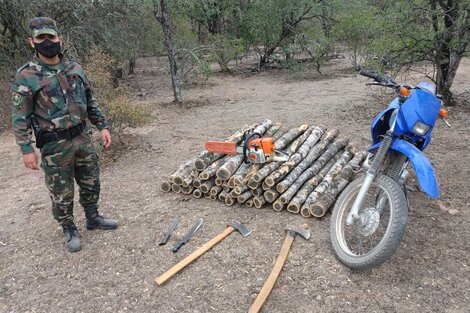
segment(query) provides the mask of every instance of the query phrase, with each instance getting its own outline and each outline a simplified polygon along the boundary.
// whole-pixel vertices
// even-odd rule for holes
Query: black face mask
[[[44,56],[48,58],[50,58],[54,57],[59,54],[61,48],[60,41],[58,42],[53,42],[47,39],[40,43],[35,43],[35,50]]]

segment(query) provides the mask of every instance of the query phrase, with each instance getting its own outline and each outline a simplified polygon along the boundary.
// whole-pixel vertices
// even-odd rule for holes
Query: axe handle
[[[294,237],[290,235],[287,235],[279,255],[269,276],[257,297],[252,305],[249,310],[249,313],[255,313],[259,312],[262,306],[268,297],[275,284],[276,281],[283,267],[291,247],[294,240]]]
[[[209,250],[218,243],[230,234],[236,229],[231,226],[229,226],[221,233],[200,247],[178,263],[171,268],[166,272],[160,276],[155,279],[157,285],[161,285],[181,270],[200,256]]]

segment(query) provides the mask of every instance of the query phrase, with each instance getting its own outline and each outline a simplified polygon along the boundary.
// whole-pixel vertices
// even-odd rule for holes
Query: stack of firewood
[[[244,164],[242,155],[228,155],[204,152],[183,164],[161,184],[161,190],[165,192],[173,191],[178,193],[191,194],[198,199],[203,197],[222,201],[228,206],[238,203],[251,207],[262,208],[270,204],[275,211],[285,210],[307,217],[322,217],[330,209],[339,193],[345,188],[353,176],[354,170],[359,169],[366,155],[366,151],[358,151],[350,145],[348,138],[341,138],[337,129],[327,130],[324,126],[303,124],[296,128],[288,129],[279,123],[274,123],[270,120],[265,120],[260,124],[248,126],[224,140],[241,144],[245,131],[249,129],[274,139],[276,148],[282,149],[288,153],[289,159],[283,162],[272,162],[264,164]]]

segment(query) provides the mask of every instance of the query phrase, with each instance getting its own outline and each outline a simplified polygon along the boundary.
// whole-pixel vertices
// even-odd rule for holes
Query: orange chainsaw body
[[[233,155],[242,153],[240,152],[241,147],[236,145],[236,143],[230,142],[208,141],[210,142],[206,142],[205,147],[208,152],[216,153],[229,154]],[[272,154],[275,150],[275,146],[272,138],[256,138],[249,141],[248,145],[248,149],[256,149],[254,150],[260,149],[266,154]]]
[[[273,161],[284,161],[288,159],[286,154],[275,149],[275,145],[272,138],[267,137],[265,138],[256,138],[249,140],[249,141],[246,147],[247,149],[245,157],[250,160],[251,163],[263,163]],[[237,143],[229,142],[210,141],[205,143],[205,147],[208,152],[215,153],[227,154],[231,155],[244,154],[243,146],[237,146]]]

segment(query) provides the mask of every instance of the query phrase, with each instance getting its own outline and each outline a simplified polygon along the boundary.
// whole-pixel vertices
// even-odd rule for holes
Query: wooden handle
[[[255,313],[259,312],[262,306],[266,300],[274,286],[275,283],[282,269],[290,250],[292,244],[294,239],[294,237],[290,235],[287,235],[283,245],[281,251],[269,276],[257,297],[252,305],[249,310],[249,313]]]
[[[166,272],[159,277],[157,277],[155,281],[156,281],[157,285],[161,285],[166,282],[166,281],[185,267],[214,246],[230,234],[235,230],[232,226],[229,226],[221,233],[209,241],[182,260],[171,268]]]

